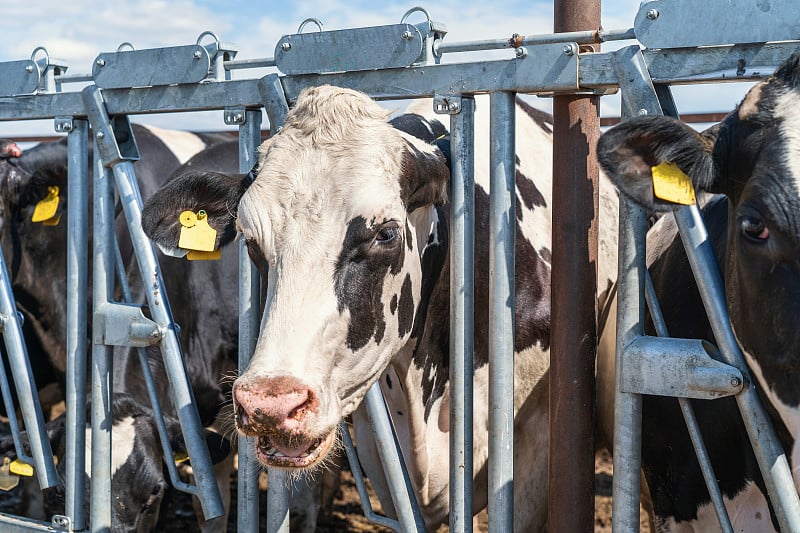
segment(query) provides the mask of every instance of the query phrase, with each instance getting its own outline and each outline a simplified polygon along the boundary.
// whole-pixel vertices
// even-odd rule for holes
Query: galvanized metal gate
[[[66,66],[42,57],[0,64],[0,120],[54,119],[56,130],[69,133],[68,347],[67,513],[48,524],[0,515],[4,530],[104,530],[110,527],[110,358],[113,345],[138,347],[159,343],[198,484],[186,487],[171,470],[174,485],[199,496],[207,519],[222,514],[222,509],[186,372],[155,254],[140,228],[141,200],[131,162],[139,157],[131,134],[128,115],[224,109],[224,122],[240,126],[240,170],[250,170],[260,139],[261,108],[266,109],[272,129],[280,128],[290,104],[303,88],[326,83],[360,90],[378,99],[433,98],[434,110],[450,116],[454,161],[452,187],[451,390],[457,391],[451,406],[451,531],[471,531],[472,457],[472,290],[474,187],[472,168],[474,94],[491,93],[492,213],[494,276],[492,281],[491,402],[502,414],[491,421],[489,520],[493,531],[511,531],[513,518],[512,426],[513,348],[513,241],[514,169],[513,114],[515,94],[600,95],[621,88],[626,115],[675,111],[669,100],[669,84],[736,80],[740,57],[753,69],[766,73],[799,48],[797,28],[775,23],[780,10],[762,16],[743,0],[721,14],[704,5],[717,17],[729,15],[730,24],[678,32],[669,29],[698,21],[697,4],[686,0],[663,0],[644,3],[633,28],[616,31],[593,30],[465,43],[444,43],[444,28],[418,7],[406,13],[399,24],[371,28],[291,34],[280,39],[271,58],[236,61],[235,52],[206,31],[191,45],[138,51],[127,49],[98,55],[91,75],[66,76]],[[746,368],[730,329],[696,208],[686,208],[676,214],[688,249],[727,364],[709,362],[704,368],[716,376],[712,387],[695,385],[690,371],[674,386],[686,396],[736,394],[745,419],[767,435],[754,443],[762,466],[781,525],[787,530],[800,530],[800,508],[784,455],[752,390],[739,393]],[[645,286],[643,212],[623,201],[620,231],[620,334],[618,358],[638,361],[661,380],[669,378],[651,354],[666,349],[693,356],[706,354],[698,343],[641,337]],[[637,382],[623,373],[618,378],[614,505],[615,531],[638,529],[640,394],[662,393],[655,381]],[[55,484],[55,472],[26,358],[7,273],[0,268],[0,311],[26,428],[30,433],[35,471],[43,488]],[[403,532],[424,529],[380,393],[374,386],[367,400],[398,518],[370,517]],[[92,422],[92,516],[82,516],[87,361],[85,296],[87,291],[87,154],[89,124],[96,148],[94,194],[94,323],[91,374]],[[115,187],[118,192],[143,277],[154,281],[147,293],[152,320],[144,317],[137,306],[113,300],[114,272],[119,263],[113,228]],[[240,366],[246,366],[257,336],[259,278],[240,241]],[[238,521],[241,532],[258,530],[257,483],[251,439],[240,439]],[[573,522],[563,512],[563,500],[583,503],[591,473],[568,468],[572,482],[551,497],[551,528],[586,529],[586,509]],[[288,500],[280,472],[272,471],[266,524],[269,532],[288,530]],[[514,49],[507,59],[440,65],[442,54],[502,48]],[[634,45],[613,53],[595,53],[585,46],[637,37],[648,49]],[[257,79],[231,80],[230,71],[274,65],[282,72]],[[591,416],[577,417],[576,435],[591,433]],[[594,296],[583,287],[577,295],[579,305],[593,307]],[[65,83],[92,82],[80,92],[63,91]],[[406,21],[419,10],[426,20],[414,25]],[[0,375],[4,400],[11,402],[4,377]],[[561,314],[570,322],[580,310],[571,309]],[[555,411],[552,425],[563,424],[563,415]],[[362,42],[371,42],[370,54],[362,54]],[[688,403],[682,400],[687,420],[692,420]],[[562,1],[561,10],[582,5]],[[169,445],[161,420],[162,442]],[[552,389],[568,395],[556,382]]]

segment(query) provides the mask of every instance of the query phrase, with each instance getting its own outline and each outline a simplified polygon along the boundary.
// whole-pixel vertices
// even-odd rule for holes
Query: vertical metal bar
[[[112,418],[111,414],[112,374],[112,346],[92,344],[91,417],[91,490],[90,531],[95,532],[108,532],[111,528],[111,440]],[[113,299],[114,253],[114,213],[113,176],[103,165],[98,150],[94,150],[94,198],[93,257],[92,261],[93,275],[93,308],[96,313],[106,303]],[[75,494],[75,505],[83,505],[77,502],[81,495]],[[98,320],[93,320],[93,328],[98,328]]]
[[[613,531],[632,532],[639,531],[640,520],[639,513],[641,455],[641,421],[642,395],[621,392],[622,372],[622,354],[628,345],[643,334],[644,312],[644,293],[646,212],[622,194],[620,200],[620,210],[618,296],[616,366],[614,409],[614,445],[613,456],[614,470],[612,508]]]
[[[289,493],[287,483],[289,482],[286,472],[279,469],[273,468],[268,470],[268,481],[269,481],[267,498],[266,529],[267,533],[288,532],[290,524],[289,521]],[[273,489],[269,490],[271,486]]]
[[[490,100],[490,297],[489,409],[489,496],[488,505],[489,529],[492,533],[513,531],[514,492],[513,488],[514,468],[513,444],[514,440],[514,372],[515,248],[516,219],[515,214],[515,95],[511,93],[491,93]]]
[[[253,352],[258,335],[260,299],[260,279],[259,272],[249,257],[244,239],[240,235],[237,241],[239,256],[239,277],[238,300],[239,326],[238,369],[246,370]],[[243,533],[258,533],[259,509],[258,503],[259,491],[258,478],[260,470],[257,465],[254,452],[255,437],[238,437],[239,455],[237,481],[238,485],[237,498],[237,530]],[[239,127],[239,171],[243,173],[249,172],[257,160],[257,149],[260,143],[261,115],[260,110],[245,110],[245,122]]]
[[[553,104],[554,126],[552,224],[552,285],[550,381],[550,413],[548,527],[555,531],[592,531],[594,524],[594,443],[593,434],[594,366],[597,340],[596,321],[596,277],[598,221],[598,168],[594,152],[599,133],[599,98],[595,96],[555,96]],[[596,0],[555,0],[554,27],[556,32],[591,30],[600,27],[600,2]]]
[[[715,337],[724,362],[740,369],[743,373],[747,372],[746,362],[730,325],[724,288],[715,256],[697,205],[684,207],[674,212],[683,243]],[[800,502],[785,453],[774,431],[769,417],[758,396],[757,383],[751,380],[751,385],[735,397],[756,456],[781,531],[800,531]]]
[[[614,531],[639,531],[640,523],[639,503],[640,499],[642,423],[642,395],[620,391],[624,370],[622,355],[629,344],[644,334],[646,258],[647,213],[622,194],[620,198],[618,293],[614,411],[614,426],[612,524]],[[614,67],[620,81],[623,119],[642,114],[662,114],[662,110],[642,55],[638,46],[631,46],[616,51]]]
[[[470,98],[462,98],[460,113],[451,116],[451,142],[452,164],[451,173],[450,304],[450,396],[450,531],[455,533],[472,532],[473,458],[473,337],[474,313],[474,100]]]
[[[65,511],[75,530],[84,530],[87,524],[84,511],[85,491],[86,409],[87,389],[87,316],[88,272],[88,121],[84,119],[73,119],[71,129],[68,135],[68,166],[67,265],[67,345],[66,378],[66,462]]]
[[[419,510],[415,495],[391,421],[379,384],[377,381],[369,389],[365,398],[365,404],[375,438],[375,443],[388,485],[398,519],[404,532],[426,532],[424,521]]]

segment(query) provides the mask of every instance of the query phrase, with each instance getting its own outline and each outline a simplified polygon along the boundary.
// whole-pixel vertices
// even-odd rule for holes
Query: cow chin
[[[336,443],[337,427],[335,427],[326,434],[318,438],[298,442],[297,437],[293,438],[291,443],[282,443],[280,438],[263,435],[256,436],[256,459],[263,465],[267,467],[294,470],[307,470],[312,469],[323,464],[326,458]]]

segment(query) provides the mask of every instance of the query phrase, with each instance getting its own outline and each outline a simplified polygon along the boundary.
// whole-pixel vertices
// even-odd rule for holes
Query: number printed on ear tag
[[[663,162],[658,165],[651,168],[652,174],[654,192],[655,196],[663,200],[683,205],[692,205],[696,203],[696,198],[694,188],[690,178],[674,163],[667,162]]]
[[[59,204],[59,186],[50,186],[48,189],[48,195],[37,203],[34,209],[31,220],[33,222],[41,222],[46,223],[49,225],[56,225],[60,217],[53,224],[52,220],[56,218]]]
[[[196,214],[190,211],[185,211],[180,214],[181,231],[178,246],[183,249],[207,252],[213,252],[215,247],[217,231],[208,224],[208,218],[205,211],[201,210]]]

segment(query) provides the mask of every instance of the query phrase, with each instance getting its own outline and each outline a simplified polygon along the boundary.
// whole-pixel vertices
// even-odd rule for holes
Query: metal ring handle
[[[219,48],[220,41],[217,35],[212,31],[207,30],[207,31],[202,32],[197,39],[196,44],[199,45],[204,37],[209,36],[213,37],[215,43]]]
[[[49,53],[46,48],[42,46],[37,46],[33,51],[30,57],[30,60],[35,62],[35,57],[38,51],[44,51],[46,64],[50,65],[50,57]]]
[[[307,24],[311,23],[315,24],[318,28],[320,32],[324,31],[323,23],[317,18],[306,18],[300,25],[297,31],[298,34],[302,33],[303,29]]]
[[[116,51],[118,52],[122,52],[124,47],[125,49],[126,47],[131,51],[135,51],[135,47],[131,43],[126,41],[126,42],[121,43],[118,47]]]
[[[401,24],[405,23],[407,19],[411,14],[415,12],[419,12],[423,13],[426,17],[428,23],[430,23],[431,19],[429,14],[425,8],[419,6],[415,6],[408,10],[402,17],[400,22]]]

